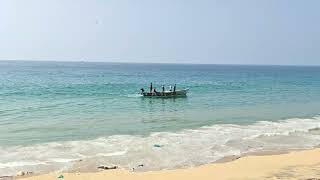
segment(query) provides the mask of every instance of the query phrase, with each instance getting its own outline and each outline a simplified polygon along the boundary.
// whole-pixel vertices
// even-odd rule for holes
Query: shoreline
[[[76,180],[80,180],[95,179],[100,180],[109,178],[114,180],[121,179],[137,179],[141,180],[154,179],[169,179],[167,180],[181,179],[190,180],[196,178],[200,178],[204,180],[216,178],[217,179],[270,179],[285,178],[290,179],[298,177],[302,179],[320,178],[320,146],[313,147],[315,148],[304,150],[263,152],[251,153],[245,154],[241,156],[234,156],[223,158],[225,160],[218,161],[200,166],[182,169],[151,171],[141,172],[137,171],[135,172],[123,169],[109,170],[105,170],[93,172],[74,172],[70,173],[52,172],[48,174],[39,175],[35,174],[31,176],[14,177],[14,179],[33,180],[49,180],[57,179],[58,176],[63,175],[65,179]]]

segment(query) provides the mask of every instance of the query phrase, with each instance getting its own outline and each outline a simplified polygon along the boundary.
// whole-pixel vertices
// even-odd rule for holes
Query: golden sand
[[[187,169],[167,170],[147,172],[131,172],[124,170],[109,170],[93,173],[64,173],[63,175],[65,180],[178,180],[176,179],[191,180],[238,179],[302,179],[320,178],[320,149],[316,147],[316,149],[292,152],[287,154],[255,156],[246,156],[231,162],[209,164],[194,168]],[[60,174],[56,173],[50,173],[50,174],[24,178],[24,180],[57,180]]]

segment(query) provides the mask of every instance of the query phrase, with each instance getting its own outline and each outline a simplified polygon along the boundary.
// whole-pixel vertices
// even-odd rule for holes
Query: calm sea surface
[[[316,129],[320,127],[320,67],[235,65],[194,65],[172,64],[126,64],[108,63],[0,61],[0,175],[13,172],[19,168],[51,167],[52,163],[63,163],[56,159],[78,159],[94,155],[82,149],[77,149],[80,144],[90,146],[95,155],[104,152],[104,162],[118,163],[125,167],[132,167],[142,156],[136,148],[151,148],[145,154],[151,169],[170,168],[208,163],[204,160],[199,160],[197,149],[209,157],[211,162],[225,155],[218,154],[227,151],[232,155],[252,150],[231,143],[244,142],[253,146],[247,139],[259,138],[260,146],[279,148],[283,142],[291,142],[290,136],[296,138],[287,148],[304,148],[319,144],[320,133]],[[144,98],[138,95],[139,89],[143,87],[147,90],[150,81],[160,90],[161,85],[170,85],[177,84],[177,89],[190,88],[187,98],[164,99],[156,98]],[[178,164],[162,164],[158,166],[152,164],[157,153],[153,154],[155,142],[164,145],[159,150],[167,154],[168,159]],[[184,153],[189,154],[187,159],[172,159],[171,155]],[[17,154],[29,151],[28,157],[18,159]],[[38,156],[42,152],[48,152],[48,155]],[[186,149],[194,151],[194,157]],[[131,158],[130,162],[125,161],[124,157]],[[178,145],[172,142],[180,142],[183,146]],[[227,131],[218,136],[221,130]],[[73,154],[66,154],[70,149]],[[47,147],[53,151],[49,153]],[[207,144],[202,147],[202,142]]]

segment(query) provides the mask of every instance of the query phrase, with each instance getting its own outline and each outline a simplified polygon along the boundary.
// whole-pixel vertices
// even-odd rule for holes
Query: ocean
[[[39,173],[55,170],[59,171],[72,170],[78,160],[86,162],[85,166],[114,165],[130,170],[139,167],[142,171],[191,167],[213,162],[228,156],[253,152],[290,150],[311,148],[320,144],[320,66],[269,66],[247,65],[207,65],[185,64],[139,64],[117,63],[67,62],[0,61],[0,175],[11,175],[20,170]],[[148,89],[150,82],[160,90],[162,85],[168,86],[177,84],[177,89],[190,88],[188,96],[184,98],[144,98],[139,95],[140,88]]]

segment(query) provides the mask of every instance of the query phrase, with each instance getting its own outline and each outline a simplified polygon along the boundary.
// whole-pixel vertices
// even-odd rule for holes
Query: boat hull
[[[173,91],[169,91],[161,92],[151,93],[147,92],[141,93],[144,97],[164,97],[162,98],[169,97],[186,97],[187,95],[187,93],[189,89],[185,89],[183,90],[178,90],[174,92]]]

